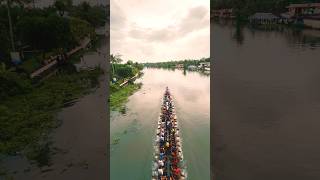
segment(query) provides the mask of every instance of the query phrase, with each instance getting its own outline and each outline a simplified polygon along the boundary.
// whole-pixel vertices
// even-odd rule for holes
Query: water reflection
[[[213,23],[213,42],[215,62],[213,104],[217,104],[213,110],[213,116],[214,166],[217,180],[231,180],[238,179],[259,180],[282,179],[298,180],[302,179],[315,180],[320,179],[320,146],[318,142],[320,131],[316,127],[320,126],[319,120],[320,114],[320,88],[319,84],[320,76],[319,66],[320,46],[319,31],[308,29],[291,29],[287,27],[281,27],[273,29],[259,29],[246,26],[241,28],[243,39],[240,45],[234,38],[234,34],[237,30],[235,24],[229,22]]]
[[[306,29],[299,27],[290,27],[283,25],[263,27],[259,27],[241,23],[236,21],[228,20],[214,20],[214,24],[220,27],[225,27],[231,30],[232,35],[230,39],[234,39],[241,46],[245,40],[246,36],[250,35],[254,37],[256,33],[262,33],[266,36],[278,36],[285,37],[287,40],[289,45],[294,45],[307,46],[312,49],[320,46],[320,31],[312,29]],[[248,34],[244,34],[245,30]],[[269,33],[263,33],[268,31]]]

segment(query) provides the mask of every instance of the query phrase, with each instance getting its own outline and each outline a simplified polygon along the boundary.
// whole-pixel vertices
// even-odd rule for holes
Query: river
[[[277,30],[256,30],[245,27],[237,28],[229,23],[219,22],[213,22],[211,26],[213,39],[213,57],[215,62],[213,86],[213,104],[214,104],[212,121],[213,125],[212,133],[214,142],[213,147],[214,169],[216,180],[299,180],[303,179],[310,180],[320,180],[320,145],[319,141],[320,133],[320,82],[320,32],[315,30],[295,30],[281,27]]]
[[[144,69],[144,75],[138,81],[143,83],[142,88],[130,96],[126,106],[126,114],[122,114],[115,112],[111,112],[110,137],[110,142],[112,143],[114,139],[119,139],[119,144],[111,144],[110,151],[111,180],[123,180],[127,179],[138,180],[147,180],[151,179],[151,171],[153,156],[153,146],[156,133],[157,123],[160,111],[162,98],[166,86],[168,86],[174,98],[178,120],[182,135],[184,159],[186,160],[188,179],[195,179],[210,180],[210,136],[210,77],[196,72],[184,72],[180,70]]]

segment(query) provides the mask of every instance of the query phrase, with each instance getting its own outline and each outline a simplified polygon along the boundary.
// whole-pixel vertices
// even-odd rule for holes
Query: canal
[[[212,119],[213,129],[214,170],[216,174],[217,180],[258,180],[282,179],[299,180],[303,179],[314,180],[320,179],[320,146],[319,142],[320,132],[320,82],[320,31],[307,29],[303,30],[296,30],[283,27],[276,30],[259,30],[246,27],[236,27],[229,22],[211,23],[213,42],[213,55],[215,62],[213,88],[213,102],[214,106]]]
[[[182,144],[185,161],[186,160],[188,179],[196,179],[209,180],[210,178],[210,118],[210,77],[196,72],[184,72],[180,70],[144,69],[144,74],[138,81],[143,83],[142,88],[132,95],[126,105],[126,113],[111,112],[110,123],[110,138],[111,146],[110,152],[111,180],[133,179],[146,180],[151,179],[151,172],[153,156],[153,146],[156,133],[157,123],[160,111],[162,97],[166,86],[168,86],[174,98],[176,110],[183,141]]]

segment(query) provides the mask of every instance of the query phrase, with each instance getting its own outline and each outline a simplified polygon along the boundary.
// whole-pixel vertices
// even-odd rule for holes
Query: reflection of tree
[[[254,26],[246,24],[240,23],[239,22],[230,20],[228,23],[225,21],[215,21],[214,23],[218,26],[224,28],[230,28],[232,29],[232,33],[231,38],[235,41],[240,45],[244,44],[245,37],[244,32],[245,30],[249,32],[252,34],[252,38],[259,34],[259,35],[263,34],[267,37],[273,34],[270,33],[275,31],[274,35],[284,37],[287,41],[289,46],[303,45],[307,45],[311,48],[318,47],[320,46],[320,31],[316,30],[298,27],[292,26],[278,25],[267,27],[268,28],[261,26]]]
[[[242,45],[244,40],[243,28],[243,24],[242,26],[241,23],[237,21],[236,23],[236,27],[235,32],[233,35],[233,39],[234,39],[236,40],[238,44]]]

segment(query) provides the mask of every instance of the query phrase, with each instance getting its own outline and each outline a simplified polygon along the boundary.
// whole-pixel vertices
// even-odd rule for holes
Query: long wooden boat
[[[152,170],[152,180],[185,180],[187,175],[186,174],[186,170],[183,159],[182,144],[182,140],[180,136],[177,118],[173,101],[172,97],[167,86],[163,99],[163,103],[161,108],[161,112],[158,120],[155,144],[155,149],[154,160]]]

